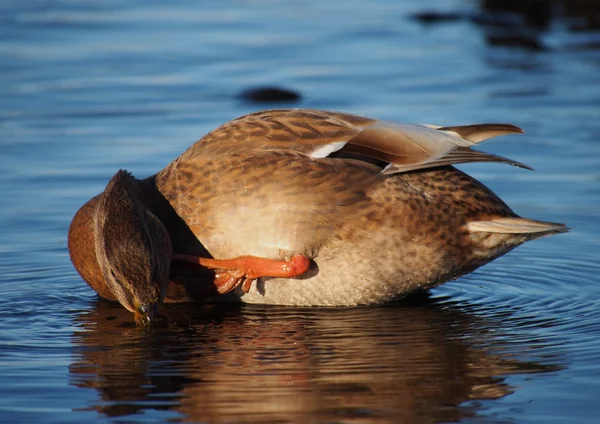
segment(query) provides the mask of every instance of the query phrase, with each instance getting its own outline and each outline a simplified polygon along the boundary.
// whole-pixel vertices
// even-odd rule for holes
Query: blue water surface
[[[595,423],[600,419],[600,224],[600,54],[599,9],[595,2],[554,2],[548,24],[529,24],[531,11],[493,13],[476,2],[451,1],[333,0],[196,2],[55,0],[23,1],[0,1],[0,415],[5,423],[63,422],[338,422]],[[67,228],[78,207],[101,190],[118,168],[126,168],[140,178],[157,172],[202,135],[232,118],[273,105],[247,103],[238,95],[246,89],[266,85],[298,90],[303,99],[292,106],[346,111],[384,119],[450,125],[486,122],[509,122],[525,129],[526,134],[486,142],[486,150],[530,164],[536,172],[495,164],[467,164],[460,168],[487,184],[522,216],[569,224],[572,232],[531,242],[467,276],[432,291],[431,296],[387,306],[337,309],[185,305],[171,307],[174,327],[140,332],[122,307],[99,301],[71,266],[66,245]],[[447,19],[422,20],[423,11],[434,11]],[[489,18],[499,16],[502,22],[490,25]]]

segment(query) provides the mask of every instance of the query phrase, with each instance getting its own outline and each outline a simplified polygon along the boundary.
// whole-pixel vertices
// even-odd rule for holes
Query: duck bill
[[[159,321],[159,317],[158,304],[149,304],[140,306],[134,313],[134,319],[138,327],[147,327],[152,325]]]

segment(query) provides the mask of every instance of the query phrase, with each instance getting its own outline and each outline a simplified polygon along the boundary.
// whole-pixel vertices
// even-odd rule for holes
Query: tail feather
[[[530,234],[539,237],[545,235],[556,234],[569,231],[569,228],[560,223],[547,222],[517,217],[502,217],[484,221],[475,221],[467,223],[467,228],[471,233],[478,232],[498,233],[507,234]]]

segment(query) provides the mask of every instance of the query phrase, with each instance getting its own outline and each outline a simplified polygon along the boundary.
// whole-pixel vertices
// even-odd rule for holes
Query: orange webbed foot
[[[226,294],[233,290],[240,285],[244,294],[250,290],[252,282],[261,277],[293,277],[298,276],[307,271],[310,266],[310,259],[302,255],[294,255],[288,260],[275,260],[252,256],[242,256],[230,259],[220,259],[204,258],[192,255],[174,254],[172,259],[193,263],[216,271],[214,283],[217,290],[220,294]]]

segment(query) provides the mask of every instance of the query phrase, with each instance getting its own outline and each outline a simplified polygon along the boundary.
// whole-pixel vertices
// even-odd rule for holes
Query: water
[[[475,2],[429,0],[415,5],[407,1],[250,1],[165,3],[67,0],[26,2],[0,1],[0,198],[0,409],[3,422],[404,422],[597,422],[600,391],[600,285],[596,279],[600,272],[600,33],[585,16],[599,16],[595,1],[577,12],[570,1],[546,28],[523,27],[505,32],[479,25],[483,15]],[[446,125],[492,121],[513,123],[524,128],[527,134],[488,142],[485,149],[533,165],[535,173],[492,163],[460,167],[488,185],[522,216],[568,223],[571,233],[531,242],[468,276],[437,289],[428,296],[389,306],[343,309],[310,309],[185,305],[169,308],[171,327],[140,332],[122,307],[99,301],[71,267],[66,247],[67,226],[78,207],[99,191],[118,168],[127,168],[140,178],[161,169],[200,136],[229,119],[269,106],[245,103],[238,96],[244,89],[270,84],[300,91],[304,99],[296,106],[342,110],[381,118]],[[426,25],[410,17],[423,9],[460,13],[457,20]],[[524,41],[513,35],[524,31]]]

